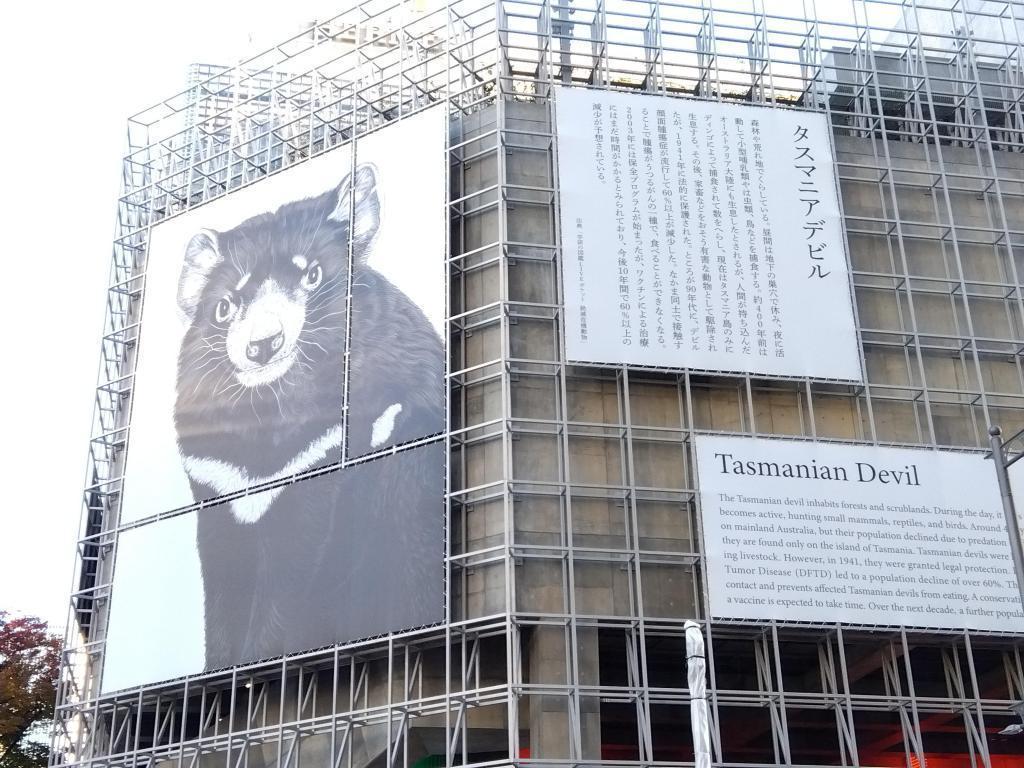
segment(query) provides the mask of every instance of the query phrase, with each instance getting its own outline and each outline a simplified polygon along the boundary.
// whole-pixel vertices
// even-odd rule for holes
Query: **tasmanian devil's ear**
[[[179,309],[190,322],[194,319],[195,311],[211,272],[221,261],[218,240],[218,233],[212,230],[202,230],[191,239],[186,249],[182,271],[179,279],[178,294]]]
[[[337,202],[333,211],[328,218],[341,223],[349,222],[354,244],[364,244],[370,241],[377,232],[380,221],[380,203],[377,187],[377,175],[374,166],[370,164],[359,164],[353,173],[344,179],[337,191]]]

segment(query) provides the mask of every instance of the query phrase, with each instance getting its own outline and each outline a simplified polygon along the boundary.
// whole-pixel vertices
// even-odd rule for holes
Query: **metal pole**
[[[1001,496],[1007,531],[1009,537],[1014,569],[1022,608],[1024,611],[1024,547],[1022,543],[1019,525],[1009,480],[1007,459],[1001,435],[1001,428],[993,425],[989,430],[991,452],[996,471],[999,488]]]
[[[704,638],[698,623],[692,620],[687,620],[684,625],[687,659],[687,672],[690,702],[691,727],[695,760],[695,768],[712,768],[710,727],[706,694],[706,666]]]

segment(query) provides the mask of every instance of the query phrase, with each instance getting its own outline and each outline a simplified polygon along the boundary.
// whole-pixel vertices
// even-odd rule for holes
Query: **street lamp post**
[[[991,454],[996,470],[998,484],[1002,500],[1004,514],[1018,590],[1020,596],[1022,608],[1024,608],[1024,547],[1022,543],[1018,518],[1016,512],[1008,474],[1009,467],[1024,455],[1020,454],[1010,458],[1005,447],[1024,434],[1024,430],[1018,432],[1005,442],[1002,438],[1001,428],[993,425],[989,430]]]

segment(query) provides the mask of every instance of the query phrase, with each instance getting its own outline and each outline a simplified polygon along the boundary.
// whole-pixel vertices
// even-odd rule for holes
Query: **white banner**
[[[860,381],[861,374],[827,118],[819,113],[572,88],[557,88],[556,94],[559,178],[567,356],[571,361],[746,372]]]
[[[979,454],[828,444],[788,440],[698,435],[695,442],[712,617],[837,622],[1011,631],[1024,631],[1024,626],[998,489],[991,465]]]
[[[120,523],[142,523],[118,535],[102,686],[106,692],[443,621],[445,364],[446,202],[448,112],[438,105],[161,223],[150,233],[146,288]],[[202,507],[170,518],[156,515],[202,502]]]

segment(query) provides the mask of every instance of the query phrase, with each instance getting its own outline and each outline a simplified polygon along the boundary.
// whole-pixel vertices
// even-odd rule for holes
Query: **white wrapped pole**
[[[695,621],[687,620],[684,626],[686,640],[687,670],[688,683],[690,694],[690,704],[691,724],[695,758],[695,768],[711,768],[711,747],[710,730],[706,692],[706,667],[704,639],[699,626]]]

